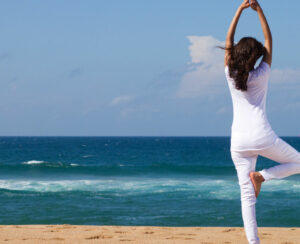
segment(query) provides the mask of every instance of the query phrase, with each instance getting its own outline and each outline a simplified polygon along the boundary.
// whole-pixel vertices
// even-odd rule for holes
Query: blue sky
[[[232,119],[232,105],[221,63],[223,52],[213,48],[213,44],[222,44],[232,17],[241,1],[233,0],[188,1],[170,0],[159,1],[129,0],[125,1],[79,0],[12,0],[1,1],[0,16],[1,43],[0,50],[0,135],[32,135],[127,136],[229,136]],[[281,136],[300,136],[300,82],[300,33],[293,28],[300,23],[299,15],[300,3],[295,0],[286,2],[265,0],[261,4],[269,21],[274,39],[274,53],[267,105],[268,118],[274,130]],[[262,41],[263,37],[256,13],[249,9],[243,15],[237,30],[236,40],[246,35],[254,36]]]

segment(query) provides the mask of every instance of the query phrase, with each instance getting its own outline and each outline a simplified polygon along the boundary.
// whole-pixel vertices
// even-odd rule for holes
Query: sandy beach
[[[0,243],[99,243],[103,244],[126,243],[138,244],[149,243],[157,244],[161,243],[165,244],[196,243],[208,244],[221,243],[232,244],[236,243],[240,244],[247,243],[243,229],[236,227],[163,227],[141,226],[101,226],[79,225],[0,225]],[[274,228],[264,227],[259,229],[259,235],[262,243],[268,243],[293,244],[300,243],[300,228]]]

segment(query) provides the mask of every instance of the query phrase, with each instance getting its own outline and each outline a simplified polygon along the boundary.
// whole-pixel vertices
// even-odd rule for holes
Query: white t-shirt
[[[270,146],[274,143],[276,138],[278,137],[272,129],[268,121],[266,113],[266,101],[268,86],[268,82],[271,70],[269,65],[263,60],[257,68],[249,72],[247,84],[248,88],[247,91],[243,91],[235,89],[235,82],[229,75],[229,69],[227,65],[225,68],[225,74],[232,98],[233,106],[233,121],[231,129],[231,151],[235,151],[256,150],[268,148]]]

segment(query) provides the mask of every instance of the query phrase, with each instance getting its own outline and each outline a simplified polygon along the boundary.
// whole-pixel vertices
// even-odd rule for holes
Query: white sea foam
[[[47,191],[66,191],[73,190],[96,191],[105,191],[126,192],[129,194],[136,194],[148,192],[155,193],[173,191],[184,191],[188,190],[203,191],[209,190],[212,186],[219,187],[223,187],[226,182],[222,182],[210,181],[196,180],[187,182],[183,180],[171,179],[144,179],[133,178],[127,179],[123,178],[104,179],[98,180],[0,180],[0,188],[4,189],[13,190]]]
[[[122,196],[148,194],[161,194],[170,193],[174,194],[188,192],[188,198],[219,199],[239,199],[240,195],[239,187],[237,181],[233,180],[194,179],[184,180],[186,179],[174,179],[162,178],[158,179],[144,178],[108,178],[106,179],[92,180],[88,179],[84,180],[0,180],[0,188],[10,190],[41,192],[53,192],[76,191],[81,191],[96,192],[96,195],[109,194],[109,195]],[[279,181],[272,181],[266,183],[263,189],[264,192],[271,192],[275,191],[296,193],[300,193],[299,181],[287,180],[281,180]]]
[[[83,155],[82,158],[88,158],[93,157],[93,155]]]
[[[23,162],[23,164],[39,164],[46,163],[44,161],[32,160],[31,161]]]
[[[263,191],[271,192],[280,191],[281,191],[300,192],[300,184],[299,180],[291,180],[284,179],[280,180],[276,180],[268,181],[263,184]]]
[[[24,164],[29,165],[42,164],[47,164],[47,162],[45,161],[31,160],[29,161],[21,163]],[[48,161],[48,166],[51,167],[58,167],[64,165],[63,163],[59,162],[53,163],[49,163]],[[72,163],[70,164],[69,165],[72,166],[79,166],[79,164]],[[65,164],[67,165],[68,165],[68,164]]]

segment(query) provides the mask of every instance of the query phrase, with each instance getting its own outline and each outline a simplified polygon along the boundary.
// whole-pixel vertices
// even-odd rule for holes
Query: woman
[[[260,191],[262,182],[274,179],[280,179],[295,174],[300,173],[300,153],[276,135],[269,123],[265,112],[266,96],[267,92],[272,60],[272,38],[270,30],[262,9],[258,2],[245,0],[238,9],[232,21],[227,34],[225,50],[225,72],[232,99],[234,115],[231,130],[231,156],[237,171],[241,194],[242,215],[246,234],[249,243],[259,243],[259,239],[257,229],[255,203]],[[263,45],[254,38],[248,37],[243,38],[236,44],[234,44],[234,36],[237,24],[242,13],[246,9],[251,7],[258,15],[264,35],[265,41]],[[281,164],[255,173],[256,162],[258,155],[266,157]],[[254,68],[255,64],[261,56],[262,60],[257,68]]]

